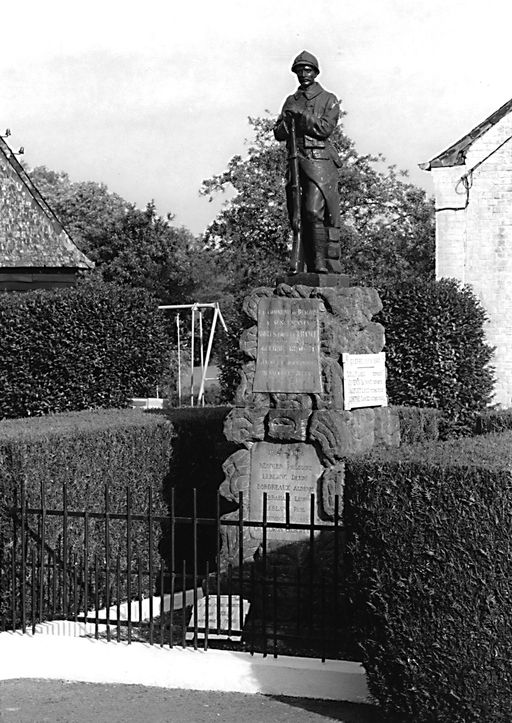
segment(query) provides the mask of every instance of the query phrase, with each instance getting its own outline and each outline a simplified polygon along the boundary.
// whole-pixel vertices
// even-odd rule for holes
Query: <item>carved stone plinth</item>
[[[278,605],[280,627],[285,631],[294,610],[307,606],[313,616],[322,608],[321,589],[317,586],[299,586],[299,579],[342,579],[339,539],[331,530],[341,524],[346,457],[365,452],[377,445],[394,446],[399,444],[398,418],[386,405],[385,380],[382,352],[385,342],[384,327],[373,319],[383,306],[375,289],[348,286],[348,279],[327,274],[299,274],[281,279],[275,288],[259,287],[243,301],[243,309],[254,324],[241,333],[240,346],[245,358],[233,408],[224,422],[225,438],[241,447],[223,463],[225,478],[219,489],[222,496],[240,507],[223,518],[238,523],[222,526],[220,587],[234,579],[251,605],[251,613],[261,622],[269,605]],[[270,568],[283,584],[273,588],[267,581]],[[310,523],[323,526],[321,531],[308,529]],[[259,524],[240,526],[240,519]],[[247,580],[256,580],[256,588]],[[328,624],[339,625],[339,619]]]
[[[266,520],[283,523],[283,528],[270,531],[266,538],[274,550],[300,539],[300,535],[284,528],[284,522],[334,521],[335,504],[341,516],[343,505],[344,460],[349,456],[367,451],[376,445],[395,446],[399,444],[398,418],[386,405],[347,409],[344,397],[344,354],[357,361],[372,360],[382,352],[385,343],[384,328],[372,318],[383,308],[375,289],[345,286],[343,279],[337,279],[339,285],[320,285],[320,280],[330,283],[330,274],[296,274],[293,284],[281,282],[275,288],[259,287],[243,301],[243,310],[255,324],[241,334],[240,347],[246,357],[235,399],[236,406],[227,417],[224,429],[226,437],[244,448],[234,453],[224,464],[226,478],[220,489],[222,495],[236,503],[243,492],[243,519],[260,521],[263,516],[263,493],[266,493]],[[242,544],[244,559],[250,560],[261,543],[261,528],[244,528],[244,540],[238,540],[238,529],[230,526],[224,542],[222,556],[225,563],[237,564]],[[313,511],[310,500],[312,492],[316,497]],[[315,281],[315,286],[298,282]]]
[[[290,285],[295,285],[299,284],[306,285],[313,287],[350,287],[350,276],[340,273],[330,273],[324,274],[313,272],[300,272],[296,274],[289,274],[278,277],[277,282],[281,283],[283,282]]]

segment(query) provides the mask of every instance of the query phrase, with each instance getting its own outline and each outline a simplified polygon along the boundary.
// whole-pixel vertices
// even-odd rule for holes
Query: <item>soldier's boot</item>
[[[313,232],[314,224],[309,223],[305,223],[303,227],[303,242],[302,246],[304,263],[304,269],[308,272],[313,272],[315,267],[314,250],[314,239]]]
[[[328,271],[325,258],[326,252],[326,247],[328,234],[327,229],[323,224],[313,224],[311,228],[311,236],[314,261],[314,271],[317,273],[327,273]]]

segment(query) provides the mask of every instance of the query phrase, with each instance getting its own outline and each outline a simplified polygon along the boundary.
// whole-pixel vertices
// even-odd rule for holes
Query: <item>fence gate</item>
[[[167,514],[156,508],[149,488],[143,508],[135,508],[128,488],[121,508],[112,506],[108,487],[98,508],[77,510],[69,507],[65,487],[58,508],[47,505],[44,484],[37,500],[29,499],[23,491],[12,507],[0,508],[0,630],[18,630],[39,634],[49,630],[117,641],[143,641],[164,646],[218,647],[267,654],[299,655],[326,658],[356,659],[350,641],[344,596],[344,530],[338,522],[338,499],[333,524],[314,523],[315,498],[311,497],[311,521],[307,524],[279,523],[267,522],[267,500],[264,494],[262,520],[243,520],[243,498],[238,509],[222,515],[219,495],[212,515],[198,517],[198,495],[193,490],[187,512],[179,511],[172,493]],[[283,545],[275,542],[277,531],[286,530],[291,541]],[[258,547],[251,546],[251,533],[258,528]]]

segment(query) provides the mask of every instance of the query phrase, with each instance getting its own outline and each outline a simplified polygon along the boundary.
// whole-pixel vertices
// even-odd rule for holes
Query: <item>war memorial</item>
[[[337,98],[323,89],[316,80],[319,70],[317,59],[305,50],[295,59],[292,69],[299,81],[298,92],[286,99],[273,134],[286,144],[288,157],[287,196],[293,243],[289,267],[272,287],[258,287],[243,300],[243,311],[253,324],[243,331],[239,343],[245,359],[233,407],[224,424],[225,438],[241,447],[225,460],[221,496],[241,507],[223,517],[227,520],[247,519],[259,525],[222,528],[222,569],[237,568],[242,578],[244,565],[266,565],[270,559],[281,580],[293,580],[298,571],[333,576],[333,550],[328,528],[342,522],[345,457],[378,446],[399,446],[400,437],[398,416],[387,407],[384,327],[371,319],[383,308],[376,289],[353,286],[343,270],[343,241],[340,230],[337,183],[339,159],[328,138],[338,123],[339,108]],[[295,609],[294,592],[288,592],[288,608]],[[315,555],[313,540],[319,549]]]
[[[340,117],[337,97],[318,84],[319,59],[303,50],[291,64],[299,88],[285,100],[273,131],[287,158],[286,193],[290,238],[290,255],[272,284],[252,289],[240,305],[246,320],[240,327],[241,376],[231,406],[169,406],[150,414],[130,408],[96,409],[93,403],[64,414],[16,415],[4,421],[0,445],[3,498],[0,508],[0,634],[4,652],[0,677],[48,676],[51,650],[53,677],[68,679],[70,662],[82,665],[83,679],[126,683],[137,680],[168,687],[220,685],[220,689],[272,695],[379,703],[379,720],[465,723],[509,720],[511,703],[510,541],[512,480],[512,411],[486,408],[492,387],[491,348],[484,344],[483,316],[469,289],[428,279],[400,280],[399,320],[387,313],[389,389],[393,406],[388,406],[383,305],[375,288],[353,284],[348,273],[350,256],[339,214],[338,177],[341,162],[331,138]],[[87,331],[93,318],[117,320],[111,301],[119,290],[87,288],[43,295],[4,298],[13,319],[23,318],[21,338],[28,317],[36,330],[54,328],[63,317],[73,330],[85,305]],[[51,216],[15,159],[2,156],[12,200],[9,218],[20,224],[33,216],[46,235]],[[137,342],[146,354],[153,328],[110,352],[99,368],[110,372]],[[85,348],[76,343],[74,373],[92,366],[88,331]],[[475,211],[475,187],[466,186],[465,208],[438,207],[443,214]],[[12,344],[11,384],[25,359],[24,345]],[[80,302],[70,308],[53,306],[39,327],[40,306],[69,297]],[[91,393],[119,389],[114,376],[88,382]],[[136,313],[155,320],[154,301],[144,310],[138,301],[128,308],[130,330]],[[507,137],[467,172],[474,173],[512,138]],[[20,371],[17,388],[33,391],[35,378]],[[396,379],[415,390],[406,402],[396,394]],[[146,358],[159,358],[168,346],[168,332]],[[53,371],[61,392],[63,362],[58,354]],[[413,379],[417,367],[428,381],[426,389]],[[46,331],[34,336],[44,355]],[[394,364],[397,345],[407,363]],[[15,283],[36,283],[33,272]],[[382,283],[386,312],[393,306]],[[192,320],[191,364],[194,368],[194,324]]]

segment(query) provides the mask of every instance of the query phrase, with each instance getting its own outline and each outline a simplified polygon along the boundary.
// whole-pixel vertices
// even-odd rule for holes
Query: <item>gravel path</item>
[[[326,701],[229,693],[171,690],[131,685],[105,685],[60,681],[24,680],[0,681],[0,723],[209,723],[213,721],[227,723],[324,723],[328,721],[342,721],[346,723],[378,723],[380,719],[378,709],[372,706]]]

